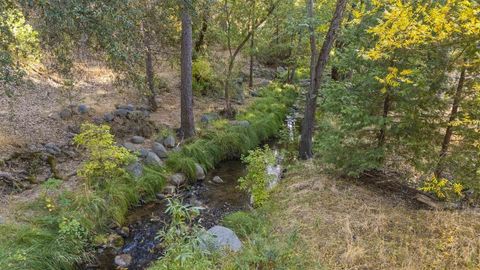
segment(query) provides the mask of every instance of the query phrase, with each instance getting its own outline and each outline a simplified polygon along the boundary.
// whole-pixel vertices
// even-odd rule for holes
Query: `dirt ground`
[[[305,253],[327,269],[480,269],[480,214],[478,210],[434,211],[415,207],[403,197],[380,191],[370,186],[336,178],[322,173],[319,165],[308,161],[291,170],[274,195],[275,209],[271,215],[272,222],[275,226],[277,235],[284,235],[295,230],[302,241],[297,247],[298,252]]]

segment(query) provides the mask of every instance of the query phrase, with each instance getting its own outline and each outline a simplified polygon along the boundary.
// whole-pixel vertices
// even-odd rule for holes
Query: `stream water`
[[[167,201],[163,199],[155,202],[140,206],[132,210],[127,219],[127,234],[123,229],[124,245],[120,250],[109,248],[99,250],[95,263],[82,268],[86,270],[111,270],[118,269],[114,262],[115,256],[119,254],[127,254],[131,256],[132,261],[128,269],[132,270],[145,269],[149,264],[162,256],[163,251],[160,245],[160,240],[155,237],[168,224],[169,218],[165,213]],[[250,196],[238,189],[238,179],[246,174],[245,165],[239,160],[231,160],[220,163],[215,170],[209,172],[204,181],[199,182],[185,190],[179,196],[183,202],[195,206],[204,207],[198,220],[199,224],[208,229],[219,223],[225,215],[238,211],[248,209]],[[296,134],[296,121],[294,109],[286,119],[285,123],[290,141],[294,141]],[[274,140],[268,144],[278,154],[278,146]],[[224,182],[220,184],[212,182],[214,176],[220,176]],[[274,173],[281,173],[274,170],[281,170],[280,166],[272,167]]]
[[[204,228],[209,228],[219,223],[224,216],[230,213],[246,209],[248,208],[249,195],[237,189],[238,183],[238,179],[246,174],[245,167],[240,160],[223,161],[217,168],[208,173],[206,179],[190,187],[179,195],[183,202],[191,205],[204,207],[198,221]],[[125,243],[119,251],[112,248],[101,249],[97,258],[97,262],[83,268],[85,269],[112,270],[117,268],[113,260],[117,254],[129,254],[132,258],[132,262],[128,269],[145,269],[150,263],[163,255],[163,250],[159,247],[160,242],[156,237],[159,230],[163,229],[169,221],[169,217],[165,213],[167,201],[164,199],[155,202],[140,206],[132,210],[127,219],[127,227],[129,232],[125,239]],[[211,181],[214,176],[220,176],[225,183],[217,184]]]

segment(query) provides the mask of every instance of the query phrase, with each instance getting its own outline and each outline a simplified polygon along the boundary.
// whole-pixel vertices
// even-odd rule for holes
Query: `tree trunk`
[[[151,36],[148,27],[145,26],[143,22],[142,23],[141,28],[143,40],[145,55],[145,72],[146,80],[148,91],[147,97],[149,105],[152,111],[156,111],[158,109],[158,105],[156,101],[156,97],[154,81],[153,58],[151,48]]]
[[[195,52],[200,53],[202,50],[205,43],[205,36],[208,29],[209,10],[208,8],[205,12],[204,17],[203,15],[202,23],[198,39],[195,44]]]
[[[380,148],[384,146],[385,142],[387,125],[388,114],[389,114],[391,103],[391,99],[389,91],[389,89],[387,89],[387,91],[385,95],[383,106],[383,111],[382,118],[383,120],[382,125],[380,131],[378,135],[378,147]]]
[[[337,33],[340,28],[343,15],[346,6],[347,0],[337,0],[335,12],[325,39],[320,52],[316,65],[313,83],[313,87],[310,87],[306,98],[306,106],[302,129],[299,151],[299,155],[301,159],[307,159],[312,158],[313,154],[312,149],[312,141],[314,128],[316,105],[319,88],[322,82],[322,78],[329,58],[329,55],[336,37]]]
[[[250,57],[249,76],[249,88],[253,88],[253,73],[254,59],[254,55],[255,35],[255,28],[254,30],[255,24],[255,14],[256,8],[255,10],[256,1],[252,0],[252,12],[250,21],[250,25],[252,34],[250,40]]]
[[[181,53],[181,130],[181,138],[188,138],[195,135],[193,108],[192,77],[192,23],[190,14],[187,6],[182,6],[182,30]]]
[[[446,130],[442,144],[441,150],[439,156],[439,161],[436,168],[434,173],[437,178],[441,178],[443,173],[444,161],[448,151],[453,133],[453,129],[452,128],[451,123],[456,120],[462,96],[463,89],[466,75],[466,67],[467,66],[463,65],[461,71],[459,80],[454,97],[452,108],[450,113],[448,125]]]

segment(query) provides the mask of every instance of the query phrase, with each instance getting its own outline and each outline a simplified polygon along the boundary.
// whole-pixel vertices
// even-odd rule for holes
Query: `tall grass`
[[[255,100],[251,105],[237,116],[237,120],[242,120],[247,121],[251,124],[247,126],[231,124],[223,120],[218,120],[212,124],[212,128],[208,131],[199,139],[185,146],[178,152],[170,154],[166,162],[169,169],[174,172],[181,172],[187,175],[188,178],[195,179],[195,163],[199,164],[206,170],[212,169],[215,165],[224,160],[238,158],[264,141],[275,135],[282,126],[287,113],[288,109],[293,103],[296,97],[296,92],[293,86],[281,86],[273,83],[272,85],[260,91],[260,97]]]

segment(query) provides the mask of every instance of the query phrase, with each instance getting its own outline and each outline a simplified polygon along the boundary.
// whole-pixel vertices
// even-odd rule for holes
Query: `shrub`
[[[464,195],[462,191],[464,188],[462,184],[451,181],[447,179],[443,178],[438,179],[434,174],[426,181],[422,185],[419,189],[425,192],[430,193],[434,195],[439,199],[449,201],[458,199],[463,197]]]
[[[263,149],[259,148],[249,151],[248,155],[242,157],[242,161],[247,164],[247,175],[239,179],[240,187],[243,190],[247,191],[251,194],[254,206],[261,206],[269,199],[268,184],[272,180],[273,176],[267,173],[267,167],[275,163],[275,156],[268,146],[267,144]]]
[[[100,185],[104,184],[103,182],[122,177],[126,177],[127,173],[124,166],[134,161],[135,157],[127,149],[115,145],[114,137],[110,132],[110,127],[107,125],[102,125],[98,126],[90,123],[82,124],[81,133],[74,137],[74,142],[79,145],[85,147],[89,153],[89,159],[78,172],[78,175],[84,178],[88,185]]]
[[[207,95],[216,94],[219,87],[219,81],[216,76],[215,72],[207,58],[201,57],[195,60],[192,65],[192,69],[193,85],[192,83],[193,92],[197,95]]]

